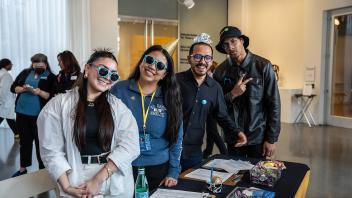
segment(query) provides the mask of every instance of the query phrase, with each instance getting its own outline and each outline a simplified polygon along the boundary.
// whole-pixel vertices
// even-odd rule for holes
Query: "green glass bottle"
[[[143,167],[139,167],[138,170],[138,174],[135,185],[135,198],[148,198],[149,196],[149,192],[148,183],[145,174],[145,169]]]

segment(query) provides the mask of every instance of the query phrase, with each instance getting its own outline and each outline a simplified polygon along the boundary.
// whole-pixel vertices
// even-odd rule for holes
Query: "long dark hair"
[[[167,61],[167,71],[166,75],[163,79],[158,82],[158,84],[161,88],[161,90],[164,95],[164,103],[166,107],[168,116],[166,137],[171,143],[175,143],[177,139],[178,131],[180,127],[182,120],[182,107],[181,94],[179,86],[176,80],[174,69],[174,65],[173,60],[169,53],[159,45],[153,45],[145,51],[138,62],[134,72],[130,75],[129,79],[133,79],[138,81],[140,77],[140,71],[139,67],[143,60],[145,55],[149,54],[154,51],[158,51],[162,52],[165,57]]]
[[[61,71],[66,74],[71,74],[75,72],[79,72],[80,71],[80,67],[78,62],[74,55],[71,51],[70,51],[67,50],[62,52],[57,55],[57,58],[60,58],[61,61],[64,66],[64,69]]]
[[[113,111],[108,101],[109,93],[109,89],[101,94],[94,102],[96,107],[96,111],[99,125],[99,129],[97,137],[98,143],[100,147],[105,151],[109,151],[115,127],[113,117],[112,115]],[[76,84],[78,86],[79,98],[76,108],[75,120],[73,128],[73,138],[79,150],[82,151],[85,146],[86,118],[87,92],[87,88],[88,80],[84,76],[84,72],[79,78]],[[117,63],[116,57],[107,49],[99,49],[94,51],[94,52],[90,57],[87,64],[91,64],[100,58],[109,58]]]

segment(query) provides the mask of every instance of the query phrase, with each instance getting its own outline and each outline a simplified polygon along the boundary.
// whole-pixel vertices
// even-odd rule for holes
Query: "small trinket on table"
[[[281,175],[281,171],[286,168],[283,162],[274,160],[269,160],[265,161],[261,161],[256,164],[250,171],[250,179],[252,183],[273,187],[278,180],[280,179]]]

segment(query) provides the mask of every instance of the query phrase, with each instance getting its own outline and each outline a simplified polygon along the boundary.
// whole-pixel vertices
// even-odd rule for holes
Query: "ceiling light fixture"
[[[195,4],[196,3],[192,0],[178,0],[179,3],[182,4],[189,9],[193,8]]]
[[[334,23],[336,26],[340,25],[340,21],[336,18],[334,19]]]

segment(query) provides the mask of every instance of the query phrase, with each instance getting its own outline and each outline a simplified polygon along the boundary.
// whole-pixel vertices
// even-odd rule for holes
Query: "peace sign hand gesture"
[[[246,90],[246,84],[254,78],[249,78],[245,80],[244,81],[245,74],[241,75],[241,76],[239,80],[231,91],[231,93],[233,97],[234,98],[239,96],[243,94]]]

